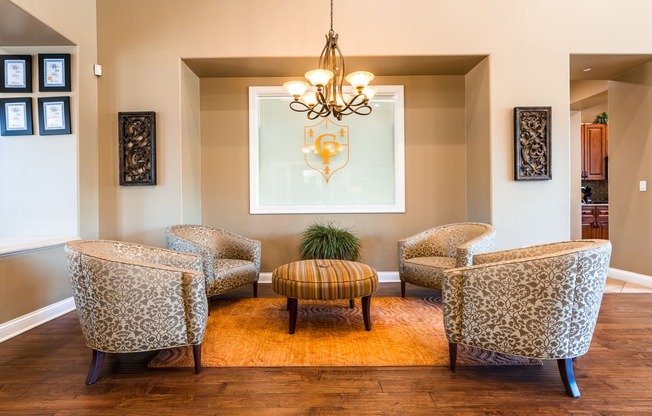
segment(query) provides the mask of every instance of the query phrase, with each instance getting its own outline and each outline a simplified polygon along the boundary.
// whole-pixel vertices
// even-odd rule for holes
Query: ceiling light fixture
[[[589,72],[593,69],[591,67],[587,67],[582,70],[584,72]]]
[[[330,30],[326,36],[326,42],[319,59],[319,68],[306,72],[305,76],[313,86],[303,81],[287,81],[284,86],[294,99],[289,105],[292,110],[298,112],[306,112],[308,119],[313,120],[319,117],[327,117],[331,114],[340,121],[342,116],[351,114],[366,115],[370,114],[372,110],[368,103],[377,90],[367,85],[375,78],[373,73],[365,71],[356,71],[345,76],[345,69],[344,58],[338,46],[338,36],[333,29],[333,0],[331,0]],[[355,88],[355,95],[351,96],[343,93],[342,87],[344,79]]]

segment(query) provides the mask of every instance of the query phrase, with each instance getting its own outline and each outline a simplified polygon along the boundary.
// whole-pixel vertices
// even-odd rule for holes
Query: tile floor
[[[652,288],[638,285],[619,280],[609,278],[608,277],[604,293],[652,293]]]

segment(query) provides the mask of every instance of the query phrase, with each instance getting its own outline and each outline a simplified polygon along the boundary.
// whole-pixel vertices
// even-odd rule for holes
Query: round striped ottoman
[[[356,262],[332,259],[321,259],[319,260],[305,260],[285,264],[275,269],[272,274],[272,287],[275,292],[288,298],[287,307],[290,313],[289,322],[289,333],[293,334],[296,327],[297,307],[299,299],[308,300],[327,300],[350,299],[353,306],[353,298],[362,298],[362,311],[366,331],[371,331],[370,312],[371,295],[378,289],[378,277],[376,271],[368,265]]]

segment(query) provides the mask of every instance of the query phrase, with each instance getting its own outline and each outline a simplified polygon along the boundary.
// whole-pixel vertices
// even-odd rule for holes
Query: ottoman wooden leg
[[[362,306],[363,318],[366,330],[369,331],[371,330],[370,311],[371,296],[364,296],[366,297],[362,297]]]
[[[289,334],[294,334],[296,326],[298,300],[295,298],[288,298],[288,305],[287,305],[289,312]]]
[[[355,306],[355,302],[353,298],[349,299],[349,306],[350,308],[354,308]]]

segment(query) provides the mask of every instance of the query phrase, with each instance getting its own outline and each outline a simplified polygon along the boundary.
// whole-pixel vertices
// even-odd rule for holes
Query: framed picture
[[[514,107],[515,151],[515,180],[551,180],[551,107]]]
[[[71,54],[38,54],[39,80],[39,92],[67,92],[71,91]]]
[[[156,123],[155,112],[118,112],[119,122],[119,185],[156,185],[155,129]]]
[[[32,55],[0,55],[0,73],[2,80],[0,87],[0,92],[6,93],[21,92],[32,93]]]
[[[71,134],[70,107],[70,98],[65,95],[60,97],[56,97],[38,98],[39,135],[56,135]]]
[[[8,98],[6,99],[0,99],[0,132],[2,136],[33,135],[32,118],[32,111],[31,98]]]

